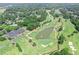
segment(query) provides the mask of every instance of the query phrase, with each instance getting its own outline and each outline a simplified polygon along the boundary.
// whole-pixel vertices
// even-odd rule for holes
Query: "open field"
[[[38,31],[38,32],[36,32],[35,31],[31,33],[31,35],[34,35],[34,32],[36,36],[35,37],[34,36],[32,37],[32,40],[33,42],[30,43],[29,40],[29,38],[26,35],[28,34],[25,32],[24,35],[20,36],[20,37],[17,37],[17,43],[19,44],[22,50],[22,52],[19,52],[17,47],[10,48],[12,50],[6,52],[6,54],[44,54],[44,53],[48,53],[48,52],[53,51],[57,49],[56,39],[53,37],[54,34],[53,32],[53,28],[48,26],[48,28],[47,28],[47,25],[46,28],[43,28],[43,29],[40,26],[41,30],[38,31],[38,29],[36,31]],[[40,37],[42,33],[46,36],[43,36],[44,38],[41,39]],[[36,46],[33,47],[32,45],[34,41],[36,43]],[[48,34],[47,36],[46,34]],[[37,38],[39,38],[38,40]],[[13,48],[15,48],[14,50]],[[47,33],[47,32],[49,32]],[[36,34],[36,33],[38,33]],[[37,37],[37,36],[39,36]],[[50,24],[49,24],[50,25]],[[43,30],[44,29],[44,30]],[[49,31],[50,31],[50,32]],[[44,33],[43,33],[44,32]],[[33,33],[33,34],[32,34]],[[48,33],[49,33],[49,34]],[[29,35],[30,36],[30,35]],[[39,35],[40,35],[40,36]],[[49,37],[48,37],[49,36]],[[38,52],[39,51],[39,52]]]
[[[68,9],[67,10],[64,8],[55,8],[57,7],[51,8],[27,8],[20,6],[23,8],[15,8],[16,6],[12,8],[10,8],[11,6],[8,9],[8,6],[5,10],[5,8],[0,8],[0,20],[1,18],[0,25],[0,55],[47,55],[45,54],[53,55],[57,54],[58,55],[68,55],[66,54],[73,55],[79,55],[79,30],[78,32],[79,28],[79,21],[76,21],[79,19],[78,15],[75,15],[76,11],[74,10],[72,11]],[[11,22],[8,22],[9,21]]]
[[[57,50],[57,46],[56,41],[57,43],[57,37],[56,39],[57,35],[58,32],[54,32],[53,29],[53,27],[58,26],[58,21],[57,23],[58,18],[55,19],[57,20],[52,20],[52,22],[51,22],[47,25],[45,24],[44,26],[40,27],[39,26],[40,30],[38,30],[38,28],[28,35],[29,36],[32,38],[32,42],[29,42],[29,38],[25,35],[27,35],[27,33],[23,33],[25,34],[19,37],[17,37],[17,42],[20,46],[22,50],[22,52],[19,51],[17,47],[13,47],[16,49],[10,48],[11,50],[5,53],[8,54],[41,54],[48,53],[48,52]],[[72,31],[69,29],[68,28],[67,30],[69,24],[70,26],[69,27],[69,28],[73,25],[70,25],[69,20],[68,22],[63,21],[64,23],[64,25],[62,26],[66,27],[67,27],[67,28],[63,28],[65,29],[61,32],[66,36],[70,33],[68,32],[73,32],[73,29]],[[63,45],[60,45],[61,49],[65,48],[63,47],[68,47],[67,42],[64,42]],[[53,19],[51,15],[49,14],[46,19],[48,20],[49,18],[52,19]],[[32,45],[34,41],[36,44],[37,45],[33,47]],[[62,20],[63,20],[63,19],[61,16]]]

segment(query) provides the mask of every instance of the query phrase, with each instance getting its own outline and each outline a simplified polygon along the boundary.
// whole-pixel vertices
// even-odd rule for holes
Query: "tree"
[[[30,44],[32,41],[30,38],[29,40]]]
[[[58,36],[57,39],[58,39],[57,46],[59,51],[60,49],[59,45],[63,44],[63,43],[65,39],[66,38],[62,35],[64,34],[61,34],[60,37],[58,33],[59,38]]]
[[[61,27],[63,26],[61,26],[58,31],[59,32],[60,30],[61,32],[63,28]]]
[[[17,43],[16,42],[16,47],[18,47],[18,49],[21,53],[22,51],[22,50],[19,44]]]
[[[36,44],[34,41],[32,45],[33,47],[37,45]]]
[[[59,18],[58,22],[62,21],[61,20],[61,18]]]
[[[5,37],[1,37],[0,35],[0,41],[3,41],[7,39]]]
[[[75,25],[75,28],[78,32],[79,30],[79,19],[72,18],[74,19],[70,19],[71,23]]]
[[[6,32],[0,31],[0,36],[4,35],[5,33]]]
[[[27,29],[30,30],[36,29],[39,25],[39,23],[30,23],[27,25]]]
[[[58,39],[58,44],[63,44],[63,43],[65,39],[65,38],[62,34]]]
[[[53,15],[55,18],[60,16],[59,15],[59,13],[58,15],[57,13]]]

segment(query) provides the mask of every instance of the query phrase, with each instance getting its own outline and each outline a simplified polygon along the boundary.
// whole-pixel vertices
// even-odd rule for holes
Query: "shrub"
[[[3,41],[7,39],[5,37],[1,37],[0,35],[0,41]]]
[[[32,41],[30,38],[29,40],[30,44]]]
[[[0,36],[4,35],[5,33],[2,31],[0,31]]]
[[[78,33],[78,31],[73,31],[73,33]]]
[[[63,43],[65,39],[65,38],[62,34],[58,39],[58,44],[63,44]]]
[[[16,42],[16,47],[18,47],[18,49],[21,53],[22,51],[22,50],[19,44],[17,43]]]
[[[33,47],[37,45],[36,44],[34,41],[32,45]]]

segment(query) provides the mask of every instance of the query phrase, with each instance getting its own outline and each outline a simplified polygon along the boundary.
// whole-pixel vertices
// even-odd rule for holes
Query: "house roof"
[[[22,33],[25,32],[25,29],[21,28],[17,30],[14,30],[6,34],[8,38],[9,37],[11,38],[16,37]]]

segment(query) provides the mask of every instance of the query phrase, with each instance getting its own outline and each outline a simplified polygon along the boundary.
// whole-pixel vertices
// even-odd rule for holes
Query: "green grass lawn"
[[[63,33],[66,38],[66,40],[63,44],[62,46],[61,44],[61,48],[68,47],[70,50],[70,53],[71,51],[71,49],[70,49],[68,44],[69,44],[69,40],[70,41],[72,42],[74,46],[77,50],[75,53],[75,54],[79,54],[79,46],[78,48],[79,44],[78,42],[79,40],[79,33],[77,33],[72,36],[68,37],[68,35],[72,34],[74,30],[75,31],[76,30],[74,26],[70,21],[70,20],[67,19],[66,23],[65,20],[63,24],[65,25],[63,25],[64,29],[62,33]],[[63,18],[63,20],[64,20],[64,19]]]
[[[32,45],[33,44],[28,42],[28,40],[27,37],[24,35],[19,37],[19,38],[17,38],[18,39],[18,43],[22,49],[22,54],[43,54],[56,49],[56,43],[55,40],[53,41],[52,39],[51,41],[50,40],[47,40],[47,41],[46,40],[36,40],[36,39],[32,39],[32,41],[36,43],[36,46],[33,47]],[[47,47],[42,47],[41,45],[43,44],[46,44],[47,43],[48,46]],[[53,41],[53,44],[49,44],[52,43],[52,41]],[[38,52],[38,51],[40,51]],[[49,41],[50,41],[50,42]],[[49,42],[49,43],[48,43]]]
[[[70,39],[73,43],[76,49],[76,54],[79,55],[79,32],[78,34],[74,34],[71,38],[70,36]]]
[[[0,41],[0,55],[6,55],[10,54],[14,55],[15,54],[19,54],[19,52],[17,48],[18,47],[15,47],[7,40],[3,41]]]
[[[74,31],[75,31],[74,25],[73,25],[68,19],[66,23],[65,21],[63,26],[64,28],[64,35],[68,35],[72,33]]]
[[[54,26],[52,25],[52,22],[48,25],[47,26],[46,25],[42,27],[39,27],[39,30],[37,29],[31,33],[29,36],[31,36],[33,39],[32,39],[32,43],[29,43],[29,41],[28,41],[29,39],[26,36],[27,33],[25,33],[25,35],[23,35],[18,38],[17,38],[18,41],[17,41],[21,48],[22,48],[22,50],[23,51],[22,54],[43,54],[51,51],[57,50],[57,44],[56,44],[57,41],[56,40],[54,36],[55,34],[53,33],[53,31],[50,31],[51,30],[51,27],[49,27],[51,25],[51,26]],[[38,39],[36,38],[37,36],[40,37],[43,33],[45,36],[43,39],[40,39],[40,38]],[[34,41],[36,43],[36,46],[34,47],[32,45]],[[43,47],[42,45],[46,45],[47,47]],[[48,38],[45,38],[45,37],[48,37]],[[49,35],[47,35],[49,33]],[[39,36],[39,35],[41,35]],[[46,33],[47,32],[47,33]],[[48,36],[49,36],[49,37]],[[39,51],[39,52],[38,52]]]
[[[55,40],[52,39],[52,34],[51,34],[52,33],[52,31],[50,31],[51,33],[50,33],[47,31],[50,35],[49,34],[50,38],[47,39],[39,39],[38,41],[36,38],[33,37],[37,36],[38,33],[40,36],[41,34],[39,34],[39,32],[44,30],[47,29],[47,25],[44,26],[42,27],[40,27],[40,30],[37,29],[37,31],[32,32],[32,36],[33,38],[32,41],[33,41],[32,43],[30,43],[28,42],[29,39],[26,36],[27,33],[24,33],[25,35],[19,36],[19,37],[17,37],[17,43],[19,44],[22,50],[22,52],[19,52],[18,48],[16,46],[13,46],[11,44],[9,44],[9,42],[8,42],[9,46],[7,46],[7,48],[3,48],[3,50],[0,50],[0,51],[4,51],[5,50],[5,52],[3,52],[3,54],[43,54],[56,49],[56,43]],[[35,47],[32,46],[33,42],[35,42],[36,43],[36,46]],[[44,47],[42,45],[46,45],[47,44],[47,47]],[[52,23],[49,24],[48,27],[49,27],[50,24],[52,26]],[[5,46],[6,44],[5,44],[6,42],[3,43]],[[49,19],[47,15],[47,19]],[[2,45],[2,42],[1,42],[1,45]],[[48,29],[49,31],[50,29]],[[44,34],[46,34],[45,32]],[[2,54],[2,52],[1,53]],[[51,18],[52,19],[52,18]],[[45,31],[46,32],[46,31]],[[29,35],[30,36],[30,35]],[[51,36],[50,35],[51,35]],[[39,51],[39,52],[38,52]]]
[[[2,42],[1,40],[0,42],[0,46],[6,46],[8,47],[0,48],[0,54],[15,54],[13,55],[18,54],[33,55],[43,54],[53,51],[57,50],[57,36],[59,32],[55,31],[57,32],[53,31],[53,27],[55,26],[59,26],[60,24],[61,23],[57,22],[59,18],[57,18],[53,19],[53,16],[49,15],[51,16],[48,15],[46,19],[47,20],[52,20],[50,23],[46,24],[45,24],[42,26],[38,28],[37,29],[32,31],[32,33],[28,36],[32,37],[32,42],[29,42],[29,38],[26,36],[27,34],[25,31],[24,34],[16,38],[17,40],[18,45],[19,43],[21,50],[22,48],[22,52],[19,51],[17,47],[12,45],[11,43],[10,45],[10,42],[6,40]],[[79,44],[78,42],[79,40],[79,33],[77,33],[72,36],[69,37],[67,36],[73,33],[73,31],[75,31],[74,25],[71,23],[69,19],[65,19],[68,21],[64,21],[66,20],[61,17],[63,23],[62,27],[63,25],[63,30],[59,33],[62,34],[63,34],[66,40],[67,41],[63,41],[65,42],[61,45],[60,44],[60,48],[61,50],[66,47],[69,48],[69,52],[71,52],[71,48],[70,50],[68,43],[70,42],[68,41],[72,41],[74,46],[77,50],[75,53],[75,54],[79,54],[79,46],[78,48]],[[32,46],[33,44],[34,41],[36,44],[36,46]]]

